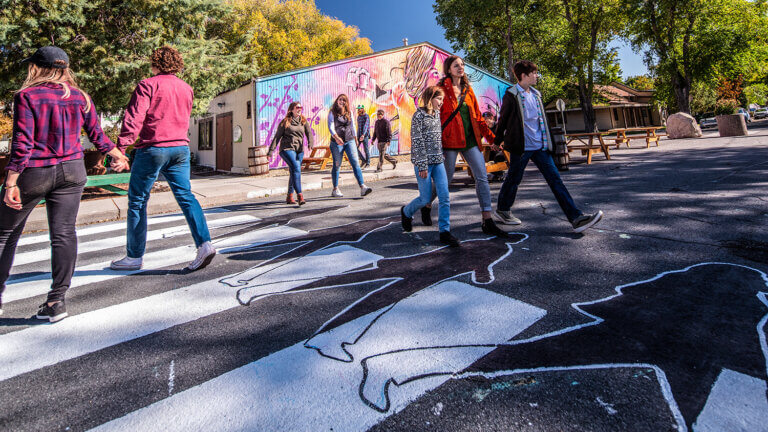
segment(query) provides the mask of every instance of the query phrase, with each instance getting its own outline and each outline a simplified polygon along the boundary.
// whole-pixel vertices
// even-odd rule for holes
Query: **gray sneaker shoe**
[[[573,228],[575,233],[580,233],[593,226],[599,222],[603,216],[603,212],[599,210],[596,214],[584,214],[576,218],[572,223]]]
[[[518,218],[512,215],[510,211],[505,211],[495,210],[494,214],[496,218],[501,224],[512,225],[521,225],[522,221]]]
[[[142,258],[133,258],[126,256],[124,258],[117,260],[111,262],[110,267],[112,270],[127,271],[141,270],[143,263]]]
[[[216,250],[209,241],[205,242],[198,248],[195,260],[187,266],[187,270],[193,271],[204,268],[212,261],[216,254]]]

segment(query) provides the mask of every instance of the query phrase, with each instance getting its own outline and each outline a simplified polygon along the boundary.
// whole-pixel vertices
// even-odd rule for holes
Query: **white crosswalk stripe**
[[[96,240],[85,242],[78,244],[78,254],[82,254],[124,246],[126,243],[126,237],[123,233],[122,235]],[[147,231],[147,242],[165,238],[169,238],[187,234],[191,231],[186,223],[182,225],[177,225],[161,229]],[[19,266],[49,260],[51,251],[47,248],[28,252],[17,253],[14,260],[14,265]],[[218,219],[208,222],[209,229],[216,229],[251,222],[256,222],[258,218],[248,215],[239,215],[236,216]],[[125,229],[125,223],[122,228]]]

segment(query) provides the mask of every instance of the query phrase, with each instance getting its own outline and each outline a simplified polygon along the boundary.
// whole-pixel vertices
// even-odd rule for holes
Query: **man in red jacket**
[[[141,270],[147,235],[147,215],[146,208],[152,186],[160,173],[164,175],[187,221],[197,249],[197,256],[187,268],[193,271],[207,266],[212,260],[216,252],[210,241],[210,233],[200,204],[191,192],[190,177],[190,157],[188,131],[193,98],[193,89],[175,75],[183,70],[183,59],[176,49],[166,46],[156,50],[151,57],[153,77],[141,81],[135,90],[126,110],[118,145],[122,150],[134,144],[135,156],[132,168],[128,194],[129,206],[127,216],[127,254],[124,258],[111,262],[111,268],[117,270]]]

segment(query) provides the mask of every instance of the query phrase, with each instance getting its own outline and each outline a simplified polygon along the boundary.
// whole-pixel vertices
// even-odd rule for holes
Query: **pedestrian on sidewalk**
[[[51,246],[52,284],[45,303],[41,304],[35,317],[55,322],[67,317],[65,295],[70,285],[76,263],[77,253],[76,223],[80,201],[87,179],[80,138],[81,130],[85,129],[89,139],[99,151],[112,156],[112,168],[117,171],[128,169],[128,159],[103,132],[95,107],[89,95],[78,86],[69,65],[69,57],[61,48],[46,45],[23,62],[29,63],[26,80],[14,96],[13,134],[11,140],[10,157],[2,190],[3,201],[0,205],[0,314],[2,314],[2,296],[14,258],[17,244],[29,214],[45,198]]]
[[[419,192],[419,196],[411,201],[408,205],[401,207],[401,221],[404,232],[412,232],[412,218],[414,213],[430,202],[432,193],[432,184],[434,183],[439,202],[439,239],[441,243],[454,247],[460,246],[457,238],[451,235],[449,219],[450,215],[450,206],[448,184],[444,162],[444,158],[441,139],[440,111],[444,98],[444,91],[439,86],[430,86],[425,90],[420,99],[420,106],[412,117],[411,132],[411,160],[414,166]]]
[[[310,124],[302,114],[303,108],[300,102],[296,101],[290,104],[286,116],[280,123],[267,153],[267,158],[270,159],[274,150],[279,142],[279,154],[289,168],[289,182],[286,201],[287,204],[297,204],[293,197],[294,189],[297,194],[298,203],[300,206],[306,203],[302,193],[301,180],[301,170],[304,154],[304,142],[307,141],[310,151],[314,146],[314,139]]]
[[[358,155],[362,163],[361,168],[366,168],[370,166],[370,152],[369,148],[370,132],[370,116],[365,111],[364,105],[357,105],[357,138],[359,146],[362,146],[363,153],[358,146]]]
[[[544,177],[562,210],[577,234],[598,223],[604,215],[602,211],[592,214],[585,214],[578,208],[562,181],[551,154],[553,150],[553,143],[540,93],[533,86],[537,84],[539,79],[538,68],[533,62],[523,60],[516,63],[512,68],[519,83],[507,89],[503,97],[499,122],[496,132],[495,147],[503,143],[503,148],[510,153],[510,164],[506,178],[499,192],[496,215],[500,222],[509,225],[520,225],[521,221],[510,213],[528,161],[532,160]]]
[[[138,84],[126,109],[120,135],[117,144],[122,150],[135,143],[135,152],[129,185],[127,223],[127,256],[112,262],[110,267],[115,270],[137,270],[142,268],[147,236],[147,204],[153,184],[162,172],[188,223],[197,251],[195,259],[186,268],[192,271],[208,266],[216,252],[210,241],[210,233],[200,204],[191,192],[190,175],[190,156],[188,130],[193,98],[193,89],[176,75],[183,70],[184,64],[180,53],[172,47],[164,46],[154,51],[151,57],[152,77],[143,80]]]
[[[371,142],[376,142],[379,153],[379,160],[376,171],[377,173],[382,171],[384,159],[391,163],[395,170],[398,161],[387,153],[391,140],[392,135],[391,130],[391,125],[389,120],[385,118],[383,109],[379,109],[377,112],[377,119],[374,126],[374,134]]]
[[[507,233],[498,228],[492,218],[492,203],[484,157],[479,145],[484,137],[490,143],[495,137],[482,118],[478,102],[465,72],[463,60],[457,56],[450,56],[444,61],[443,70],[444,76],[439,83],[445,93],[445,101],[441,107],[442,140],[446,172],[449,184],[452,181],[457,157],[460,153],[471,169],[475,182],[476,193],[480,206],[482,222],[481,229],[486,234],[503,237],[507,237]],[[422,208],[422,220],[425,225],[431,225],[431,204]],[[432,193],[432,201],[436,197],[436,193]]]
[[[365,196],[371,193],[373,190],[365,185],[362,172],[357,157],[357,133],[354,122],[352,119],[349,104],[349,100],[346,94],[340,94],[334,102],[329,112],[327,122],[331,138],[330,147],[333,160],[332,175],[332,182],[333,186],[332,197],[342,197],[343,195],[338,187],[339,175],[340,168],[343,161],[343,154],[346,153],[352,168],[355,177],[360,187],[360,192],[361,196]]]

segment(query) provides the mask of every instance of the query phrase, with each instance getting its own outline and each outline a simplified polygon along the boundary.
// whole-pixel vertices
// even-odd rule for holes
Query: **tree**
[[[607,84],[616,79],[619,73],[617,53],[607,45],[614,38],[622,18],[618,8],[618,0],[559,0],[555,1],[535,0],[437,0],[434,7],[438,23],[446,29],[445,35],[455,49],[465,51],[467,60],[500,74],[503,70],[513,83],[514,77],[511,68],[516,61],[526,59],[536,62],[546,77],[544,91],[550,90],[559,96],[564,94],[565,84],[574,80],[578,86],[579,104],[583,110],[586,128],[594,129],[596,123],[592,102],[595,82]]]
[[[624,84],[638,90],[650,90],[654,89],[654,80],[652,76],[646,75],[639,75],[635,76],[630,76],[624,80]]]
[[[277,73],[372,52],[369,39],[359,37],[359,30],[355,27],[345,25],[342,21],[323,15],[317,8],[313,0],[230,0],[235,12],[231,17],[232,31],[228,38],[233,45],[242,43],[250,60],[258,60],[261,75]]]
[[[752,2],[748,0],[623,0],[627,16],[626,35],[637,51],[646,49],[646,63],[655,70],[661,84],[665,83],[670,86],[678,111],[691,113],[691,91],[696,80],[707,80],[717,73],[731,75],[733,65],[738,64],[737,59],[754,47],[755,40],[764,29],[760,24],[764,11],[763,2]]]
[[[181,75],[195,90],[195,113],[205,112],[211,98],[223,90],[237,85],[256,74],[256,64],[252,61],[245,61],[245,53],[236,45],[223,40],[227,28],[221,24],[232,14],[232,7],[219,0],[138,0],[129,2],[114,0],[32,0],[23,2],[16,0],[0,0],[0,101],[9,106],[13,93],[21,84],[27,70],[19,64],[20,60],[32,54],[37,47],[56,44],[69,53],[72,68],[76,73],[83,88],[90,93],[100,111],[117,114],[125,107],[137,82],[150,75],[149,56],[155,48],[168,44],[180,49],[185,61],[185,70]]]

